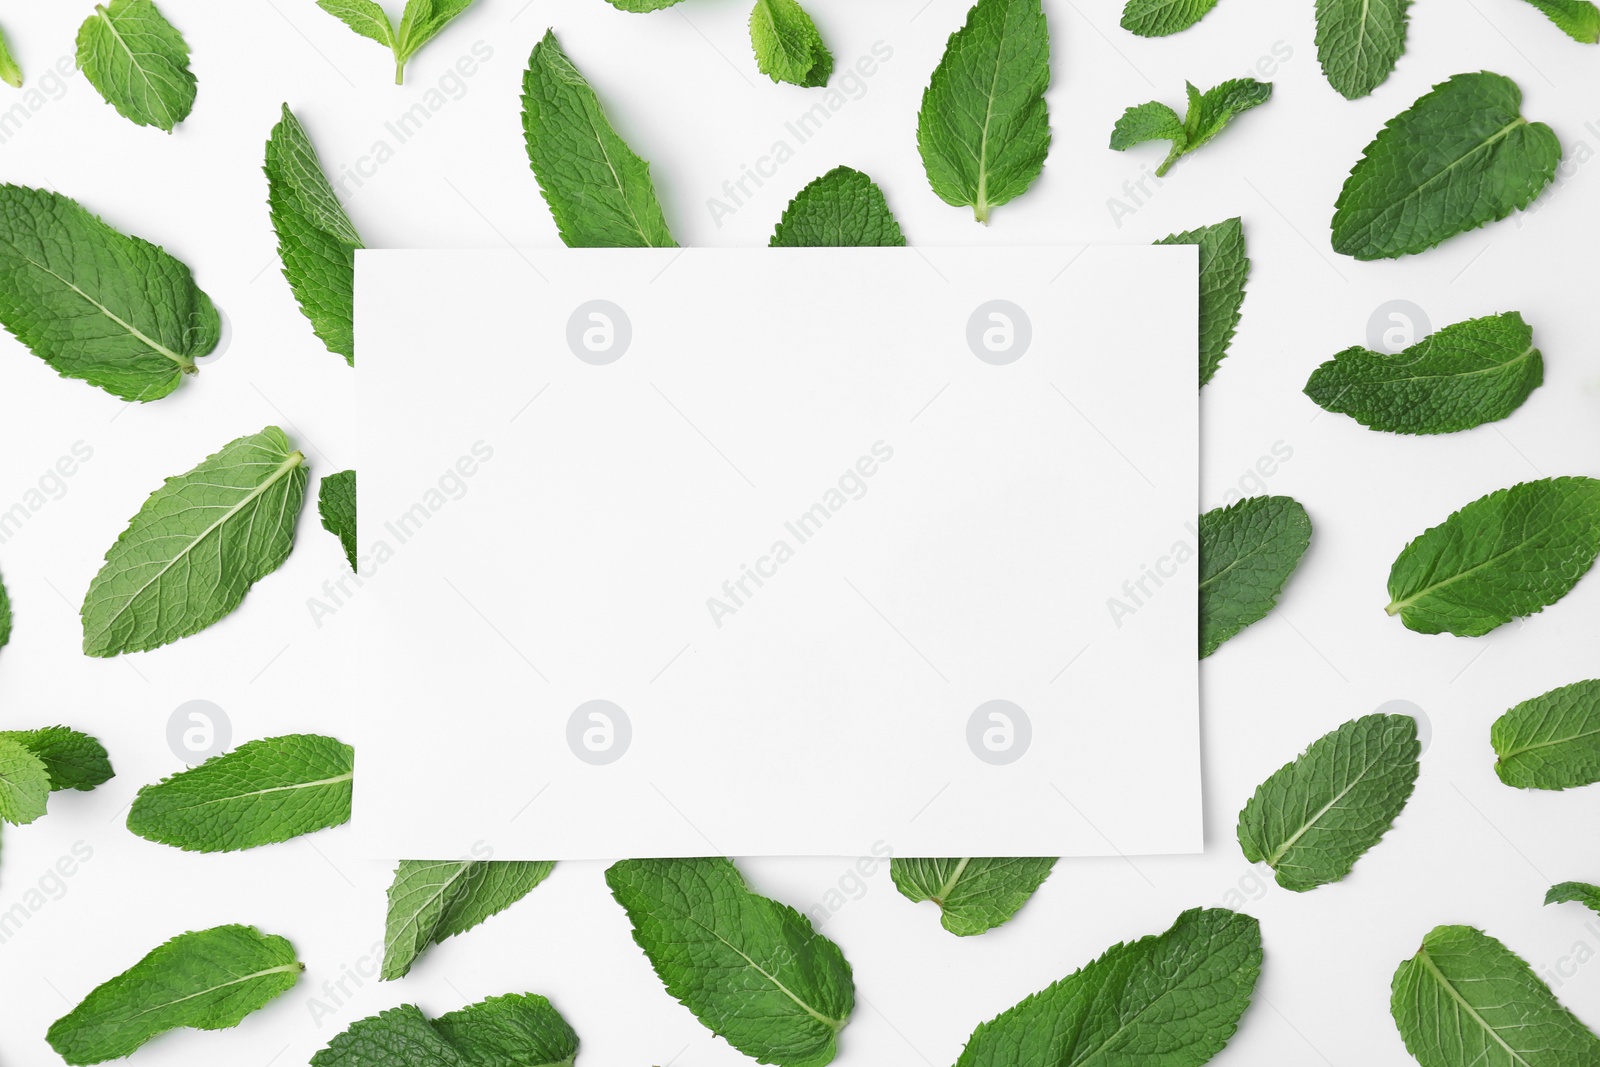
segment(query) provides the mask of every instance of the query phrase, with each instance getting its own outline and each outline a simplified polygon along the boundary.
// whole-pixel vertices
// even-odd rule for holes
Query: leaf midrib
[[[725,938],[716,930],[685,911],[684,917],[687,921],[698,927],[724,945],[741,958],[754,970],[814,1019],[826,1026],[835,1034],[839,1033],[846,1024],[846,1020],[836,1020],[823,1014],[803,1000],[774,975],[767,971],[741,949]]]
[[[156,90],[150,75],[140,63],[138,57],[119,30],[106,7],[96,4],[96,14],[106,25],[113,38],[127,55],[131,65],[139,74],[147,88],[147,100],[152,98],[158,103],[167,128],[176,125],[177,120],[168,107],[165,98]]]
[[[402,922],[400,929],[416,928],[417,919],[433,902],[443,897],[452,885],[472,868],[476,861],[458,861],[456,865],[457,869],[449,878],[433,887],[436,891],[427,896],[422,905],[412,911],[410,915]],[[384,948],[386,955],[391,947],[399,943],[398,936],[391,938],[386,935]]]
[[[152,1012],[163,1010],[199,997],[274,974],[283,973],[299,973],[304,967],[297,961],[292,963],[262,970],[207,988],[185,996],[150,1006],[126,1018],[130,1022]]]
[[[279,786],[267,787],[255,790],[204,799],[194,803],[167,808],[161,813],[164,815],[189,811],[215,804],[226,804],[273,793],[315,788],[352,781],[354,776],[354,771],[334,777]]]
[[[1529,1062],[1501,1038],[1499,1034],[1456,989],[1454,985],[1439,969],[1432,959],[1425,945],[1418,950],[1417,958],[1435,980],[1461,1008],[1519,1064],[1530,1067]]]
[[[1265,860],[1268,866],[1276,870],[1278,864],[1292,847],[1357,786],[1365,780],[1367,775],[1378,761],[1375,756],[1365,764],[1357,776],[1297,830]]]

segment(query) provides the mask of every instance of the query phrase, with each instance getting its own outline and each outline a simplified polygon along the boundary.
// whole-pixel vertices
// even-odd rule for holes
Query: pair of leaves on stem
[[[114,776],[105,748],[94,738],[61,725],[26,731],[0,731],[0,821],[20,825],[29,823],[45,814],[49,793],[63,789],[91,790]]]
[[[383,8],[374,0],[317,0],[318,6],[337,17],[356,33],[390,48],[395,64],[395,84],[402,84],[405,65],[416,52],[470,6],[474,0],[407,0],[400,25],[396,28]]]
[[[1564,686],[1523,702],[1506,711],[1491,727],[1491,743],[1498,758],[1494,769],[1503,783],[1513,787],[1558,790],[1600,783],[1600,680],[1586,680]]]
[[[183,37],[150,0],[111,0],[106,4],[96,4],[95,11],[80,27],[76,44],[78,66],[102,97],[125,117],[139,125],[156,127],[169,132],[190,114],[197,94],[197,80],[189,68],[189,49]]]
[[[1178,159],[1206,144],[1225,128],[1237,115],[1267,102],[1272,92],[1271,84],[1248,78],[1225,81],[1203,93],[1192,84],[1186,82],[1187,110],[1182,121],[1171,107],[1156,100],[1128,108],[1115,125],[1110,141],[1110,148],[1120,151],[1151,140],[1171,141],[1171,150],[1155,172],[1157,177],[1163,176]]]
[[[572,1067],[580,1045],[576,1033],[545,997],[529,994],[513,994],[489,998],[430,1020],[415,1005],[402,1005],[356,1022],[310,1058],[311,1067]]]
[[[786,82],[803,87],[824,87],[833,72],[834,60],[813,20],[797,0],[756,0],[749,19],[749,34],[759,70],[774,82]],[[637,13],[647,13],[672,7],[682,0],[608,0],[619,10]]]

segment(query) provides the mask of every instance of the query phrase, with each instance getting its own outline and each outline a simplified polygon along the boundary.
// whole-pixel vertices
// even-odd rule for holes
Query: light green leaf
[[[1532,341],[1532,330],[1516,311],[1450,324],[1399,353],[1388,355],[1357,346],[1342,351],[1315,371],[1303,391],[1324,410],[1347,414],[1371,429],[1410,434],[1435,434],[1456,432],[1509,417],[1543,381],[1544,359]]]
[[[1590,44],[1600,43],[1600,8],[1590,0],[1527,0],[1544,14],[1560,29],[1578,42]]]
[[[636,13],[647,13],[665,9],[683,1],[681,0],[607,0],[615,7],[622,11]]]
[[[397,62],[396,85],[402,82],[404,64],[423,46],[472,5],[473,0],[407,0],[394,48]]]
[[[428,947],[470,929],[518,901],[550,875],[555,862],[537,861],[401,861],[389,889],[381,980],[400,979]]]
[[[493,997],[430,1021],[413,1005],[404,1005],[358,1021],[310,1059],[311,1067],[572,1067],[578,1051],[578,1036],[545,997],[528,994]]]
[[[1120,24],[1123,28],[1137,35],[1149,38],[1168,36],[1189,28],[1197,23],[1216,6],[1218,0],[1126,0]]]
[[[1193,909],[1182,913],[1167,932],[1113,946],[1094,961],[976,1028],[955,1067],[1199,1067],[1218,1053],[1232,1036],[1254,990],[1262,962],[1260,927],[1254,918],[1222,909]]]
[[[1138,144],[1153,140],[1169,140],[1176,146],[1186,142],[1187,136],[1182,119],[1171,107],[1158,101],[1150,101],[1143,104],[1129,107],[1115,124],[1109,145],[1114,150],[1121,151]]]
[[[1388,615],[1399,615],[1407,628],[1422,633],[1448,632],[1460,636],[1480,636],[1513,619],[1533,614],[1563,598],[1589,570],[1600,551],[1600,480],[1584,477],[1545,478],[1499,490],[1469,504],[1409,543],[1396,559],[1390,573]]]
[[[255,582],[277,569],[288,556],[307,481],[304,456],[292,449],[282,430],[271,425],[260,432],[234,440],[184,474],[170,478],[150,496],[106,554],[106,562],[89,587],[81,610],[84,654],[101,657],[156,648],[205,629],[235,609]]]
[[[177,936],[151,951],[130,969],[95,988],[74,1010],[51,1025],[46,1040],[68,1064],[85,1065],[127,1056],[155,1036],[183,1026],[209,1031],[229,1028],[295,985],[303,968],[288,940],[242,925],[227,925]]]
[[[1237,836],[1245,857],[1252,863],[1264,862],[1275,871],[1278,885],[1300,893],[1346,877],[1358,859],[1381,840],[1410,799],[1419,770],[1420,747],[1416,721],[1409,716],[1375,714],[1352,720],[1314,742],[1299,758],[1276,771],[1255,792],[1238,817]]]
[[[196,80],[189,68],[189,49],[181,34],[162,15],[151,0],[110,0],[109,5],[96,4],[95,13],[82,24],[77,37],[77,64],[102,97],[122,115],[139,125],[156,127],[169,132],[191,113],[196,95]]]
[[[1312,525],[1304,507],[1288,496],[1251,497],[1202,515],[1199,520],[1200,562],[1200,658],[1204,658],[1245,628],[1268,615],[1310,544]]]
[[[788,205],[769,243],[770,247],[827,247],[904,246],[906,242],[881,190],[866,174],[841,165],[809,183]]]
[[[825,87],[833,69],[834,60],[812,19],[796,0],[756,0],[748,24],[759,70],[776,82],[782,81],[804,87]]]
[[[650,177],[649,164],[635,154],[611,127],[591,86],[564,53],[550,31],[533,49],[524,79],[523,115],[526,146],[532,167],[564,242],[570,247],[676,247],[664,217]]]
[[[1391,74],[1405,50],[1410,0],[1316,0],[1317,27],[1315,40],[1320,65],[1330,85],[1344,97],[1352,100],[1368,95]]]
[[[933,191],[948,204],[972,207],[977,221],[987,223],[991,209],[1009,202],[1026,191],[1040,175],[1052,140],[1045,94],[1050,78],[1050,42],[1048,22],[1040,0],[979,0],[969,12],[965,25],[948,39],[945,52],[923,96],[918,121],[918,146]]]
[[[1008,921],[1023,907],[1050,873],[1057,860],[1053,858],[997,858],[913,859],[896,857],[891,859],[891,878],[902,895],[915,902],[932,901],[941,908],[941,926],[958,937],[981,934]]]
[[[356,471],[346,470],[325,476],[319,484],[318,509],[322,527],[337,537],[353,572],[358,569],[357,524],[357,496]]]
[[[1513,787],[1558,790],[1600,783],[1600,680],[1587,680],[1560,687],[1516,705],[1498,718],[1491,728],[1491,744],[1498,756],[1495,769],[1502,782]]]
[[[1453,236],[1503,218],[1528,205],[1551,180],[1563,154],[1560,143],[1548,125],[1528,122],[1520,113],[1522,92],[1509,78],[1490,72],[1459,74],[1438,85],[1406,111],[1390,120],[1365,150],[1341,189],[1332,222],[1333,249],[1363,261],[1422,252]]]
[[[45,814],[48,796],[51,790],[50,776],[46,765],[29,747],[13,737],[0,736],[0,821],[21,825],[29,823]]]
[[[0,732],[0,740],[9,740],[21,744],[40,760],[46,771],[51,791],[66,789],[89,791],[109,780],[114,774],[107,752],[98,740],[90,736],[63,726],[55,726],[31,730]]]
[[[278,842],[347,822],[351,814],[354,749],[330,737],[300,734],[256,740],[138,791],[126,821],[130,831],[143,838],[189,851],[208,852],[235,851]]]
[[[1210,381],[1227,355],[1240,317],[1250,267],[1241,218],[1235,217],[1216,224],[1172,235],[1153,243],[1160,245],[1192,244],[1198,246],[1200,288],[1199,299],[1199,383],[1202,387]]]
[[[1128,108],[1115,125],[1110,141],[1110,148],[1120,151],[1151,140],[1167,140],[1171,142],[1169,154],[1156,170],[1157,177],[1163,176],[1180,157],[1196,150],[1214,137],[1239,114],[1267,102],[1272,92],[1271,84],[1246,78],[1229,80],[1202,93],[1194,85],[1186,83],[1188,106],[1182,126],[1175,126],[1176,112],[1159,102],[1152,102]]]
[[[1494,938],[1467,926],[1438,926],[1427,935],[1416,955],[1400,964],[1392,983],[1391,1012],[1407,1049],[1423,1067],[1462,1067],[1469,1064],[1498,1067],[1590,1067],[1600,1061],[1600,1041],[1553,996],[1523,960]]]
[[[0,32],[0,80],[15,88],[21,88],[23,84],[23,75],[7,44],[4,34]]]
[[[119,233],[67,197],[52,192],[13,185],[0,185],[0,322],[29,349],[65,377],[81,379],[128,401],[156,400],[172,392],[184,375],[197,374],[195,360],[213,351],[221,336],[220,318],[209,297],[195,283],[189,268],[154,245]]]
[[[745,1054],[778,1067],[822,1067],[835,1057],[838,1035],[849,1019],[855,1000],[850,966],[836,945],[814,931],[808,919],[790,907],[752,892],[730,860],[714,859],[621,860],[606,871],[606,881],[633,924],[633,935],[670,993],[692,1011],[702,1024]]]
[[[395,42],[392,24],[386,12],[375,0],[317,0],[317,5],[325,11],[336,16],[356,33],[375,41],[393,50]]]
[[[1551,887],[1547,894],[1544,902],[1547,906],[1553,903],[1568,902],[1579,902],[1594,911],[1600,912],[1600,887],[1592,884],[1576,882],[1564,882]]]
[[[11,635],[13,620],[10,602],[3,580],[0,580],[0,648],[4,647],[9,641]]]

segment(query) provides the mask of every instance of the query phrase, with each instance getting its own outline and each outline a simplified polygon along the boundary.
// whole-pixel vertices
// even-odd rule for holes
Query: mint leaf
[[[1600,680],[1586,680],[1561,687],[1515,705],[1496,720],[1491,729],[1491,743],[1498,757],[1495,770],[1502,782],[1513,787],[1558,790],[1579,787],[1600,782]]]
[[[1456,432],[1509,417],[1543,381],[1544,366],[1541,353],[1532,343],[1532,330],[1516,311],[1450,324],[1399,353],[1388,355],[1357,346],[1344,350],[1315,370],[1303,391],[1324,410],[1347,414],[1371,429],[1407,434],[1436,434]]]
[[[979,0],[970,10],[965,25],[952,35],[923,95],[918,121],[918,147],[933,191],[949,205],[973,207],[976,220],[987,224],[991,210],[1023,194],[1040,175],[1052,140],[1045,94],[1050,78],[1050,44],[1048,22],[1040,0]]]
[[[572,1067],[578,1051],[578,1036],[545,997],[528,994],[493,997],[430,1021],[414,1005],[402,1005],[356,1022],[310,1059],[311,1067]]]
[[[1576,41],[1589,44],[1600,42],[1600,8],[1590,0],[1527,0],[1545,14],[1552,22]]]
[[[1169,140],[1172,148],[1155,173],[1162,177],[1179,158],[1198,149],[1218,134],[1239,114],[1265,103],[1271,96],[1272,84],[1245,78],[1226,81],[1202,93],[1190,83],[1185,83],[1189,106],[1182,124],[1176,122],[1176,112],[1166,105],[1154,101],[1128,108],[1114,126],[1109,146],[1118,152],[1152,140]]]
[[[615,7],[623,11],[637,13],[646,13],[665,9],[683,1],[681,0],[607,0]]]
[[[1199,262],[1199,383],[1202,387],[1210,381],[1227,355],[1240,317],[1250,267],[1241,218],[1235,217],[1216,224],[1168,236],[1153,243],[1157,245],[1197,245]]]
[[[1600,1061],[1600,1041],[1554,997],[1548,988],[1521,958],[1490,936],[1467,926],[1438,926],[1427,935],[1416,955],[1399,965],[1392,982],[1391,1012],[1408,1051],[1425,1067],[1459,1067],[1466,1064],[1505,1064],[1520,1067],[1585,1067]]]
[[[1218,0],[1127,0],[1120,22],[1121,27],[1137,35],[1149,38],[1168,36],[1189,28],[1197,23],[1216,6]]]
[[[414,54],[471,4],[474,0],[408,0],[397,31],[383,8],[373,0],[317,0],[318,6],[337,17],[356,33],[389,47],[395,61],[395,85],[403,84],[405,65]]]
[[[1254,918],[1222,909],[1192,909],[1181,914],[1167,932],[1116,945],[1085,966],[976,1028],[955,1067],[1099,1067],[1113,1063],[1145,1067],[1199,1067],[1226,1046],[1250,1000],[1263,963],[1259,924]]]
[[[1409,716],[1375,714],[1352,720],[1314,742],[1299,758],[1277,770],[1256,791],[1239,816],[1237,836],[1246,860],[1267,863],[1275,872],[1278,885],[1300,893],[1346,877],[1358,859],[1381,840],[1410,799],[1419,770],[1420,747],[1416,721]]]
[[[375,0],[317,0],[317,5],[325,11],[336,16],[357,34],[375,41],[393,50],[395,42],[392,24],[386,12]]]
[[[1200,562],[1199,602],[1200,618],[1200,658],[1205,658],[1246,627],[1268,615],[1310,544],[1312,525],[1303,506],[1288,496],[1251,497],[1202,515],[1199,520]]]
[[[1591,567],[1600,549],[1600,480],[1584,477],[1545,478],[1496,491],[1469,504],[1409,543],[1394,562],[1388,580],[1388,615],[1399,615],[1407,629],[1429,634],[1447,632],[1460,636],[1480,636],[1513,619],[1533,614],[1563,598]]]
[[[150,496],[106,554],[106,562],[89,587],[81,610],[84,654],[101,657],[156,648],[205,629],[234,610],[254,583],[279,567],[289,553],[307,479],[302,452],[292,450],[282,430],[271,425],[260,432],[234,440],[184,474],[169,478]]]
[[[10,602],[3,580],[0,580],[0,648],[4,647],[9,641],[11,635],[13,620]]]
[[[196,95],[196,79],[189,69],[189,49],[181,34],[162,15],[151,0],[110,0],[109,6],[96,4],[95,13],[81,25],[77,38],[77,64],[100,95],[122,115],[138,125],[156,127],[169,132],[191,113]]]
[[[51,790],[50,775],[44,762],[26,745],[13,737],[0,736],[0,821],[21,825],[29,823],[45,814],[48,796]]]
[[[286,103],[266,145],[264,170],[268,179],[268,202],[284,274],[305,317],[329,351],[343,356],[349,365],[354,363],[353,291],[355,250],[365,247],[322,170],[314,145]]]
[[[114,773],[105,748],[96,738],[62,726],[55,726],[31,730],[0,732],[0,739],[20,743],[44,765],[51,791],[66,789],[89,791],[113,777]]]
[[[402,978],[426,948],[475,926],[524,897],[550,874],[556,864],[542,861],[401,861],[389,889],[381,980]]]
[[[1563,154],[1560,143],[1548,125],[1528,122],[1520,113],[1522,93],[1511,79],[1489,72],[1459,74],[1440,84],[1386,124],[1353,168],[1336,202],[1332,225],[1332,248],[1362,261],[1422,252],[1453,236],[1503,218],[1528,205],[1551,180]]]
[[[1577,882],[1564,882],[1551,887],[1547,894],[1544,902],[1546,906],[1553,903],[1568,902],[1578,902],[1595,911],[1600,913],[1600,886]]]
[[[1025,904],[1050,873],[1057,860],[1053,858],[998,858],[912,859],[895,857],[891,859],[891,878],[901,894],[914,902],[933,901],[941,909],[941,925],[953,935],[966,936],[981,934],[1008,921]]]
[[[796,0],[756,0],[748,24],[759,70],[774,82],[785,82],[804,87],[824,87],[833,71],[834,61],[811,17]]]
[[[1320,65],[1330,85],[1344,97],[1352,100],[1368,95],[1391,74],[1405,49],[1410,0],[1317,0],[1316,11],[1317,26],[1315,40]]]
[[[23,84],[23,75],[16,61],[10,51],[4,34],[0,32],[0,80],[15,88],[21,88]]]
[[[523,117],[526,147],[533,170],[563,240],[569,247],[676,247],[664,217],[650,177],[649,164],[634,153],[612,128],[591,86],[564,53],[550,30],[531,52],[523,86]]]
[[[46,1040],[68,1064],[87,1065],[127,1056],[155,1036],[181,1026],[212,1031],[236,1026],[248,1015],[295,985],[303,968],[288,940],[242,925],[225,925],[177,936],[153,950],[126,971],[95,988],[76,1008],[50,1026]]]
[[[208,852],[235,851],[278,842],[347,822],[351,815],[354,749],[330,737],[300,734],[256,740],[138,791],[127,818],[128,829],[140,837],[189,851]]]
[[[322,526],[330,533],[337,537],[353,572],[358,569],[356,471],[346,470],[326,476],[319,483],[318,510]]]
[[[67,197],[51,192],[12,185],[0,185],[0,320],[15,337],[64,377],[81,379],[128,401],[157,400],[173,391],[183,376],[196,374],[195,358],[211,353],[221,337],[220,317],[208,296],[198,288],[188,267],[152,244],[119,233]]]
[[[880,188],[864,173],[841,165],[809,183],[788,205],[769,243],[769,247],[825,247],[904,246],[906,242]]]
[[[702,1024],[740,1051],[764,1063],[790,1067],[822,1067],[835,1057],[837,1036],[849,1019],[855,999],[850,967],[837,945],[815,932],[809,920],[794,909],[751,891],[731,860],[707,859],[621,860],[606,871],[607,884],[633,924],[633,935],[670,994],[691,1010]]]

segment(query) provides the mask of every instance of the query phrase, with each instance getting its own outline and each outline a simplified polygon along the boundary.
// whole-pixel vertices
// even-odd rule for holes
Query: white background
[[[227,709],[237,739],[326,727],[347,636],[311,625],[304,600],[344,567],[335,544],[305,514],[298,552],[221,626],[156,653],[100,663],[77,655],[76,608],[105,548],[154,485],[232,437],[281,421],[323,473],[351,464],[351,374],[313,339],[277,272],[259,164],[281,101],[294,104],[336,178],[480,40],[493,54],[424,128],[360,187],[349,210],[373,247],[550,247],[558,241],[523,157],[517,88],[527,52],[549,24],[598,87],[623,135],[653,163],[669,220],[684,244],[761,245],[793,191],[839,162],[866,169],[881,185],[915,245],[1134,242],[1242,213],[1256,266],[1233,354],[1203,395],[1205,507],[1240,489],[1293,494],[1311,509],[1317,538],[1278,611],[1203,664],[1208,847],[1205,857],[1064,862],[1012,925],[961,941],[896,894],[882,868],[855,889],[853,860],[771,860],[743,865],[758,888],[810,911],[843,885],[851,898],[822,924],[854,963],[860,1002],[838,1061],[848,1066],[952,1063],[973,1026],[1122,939],[1160,931],[1185,906],[1232,904],[1262,919],[1268,961],[1255,1003],[1219,1064],[1409,1064],[1387,1014],[1389,976],[1436,922],[1475,923],[1519,951],[1591,1025],[1600,1024],[1600,965],[1600,924],[1575,906],[1539,907],[1551,881],[1600,878],[1600,793],[1522,794],[1493,776],[1488,724],[1515,701],[1595,674],[1600,581],[1592,577],[1554,609],[1481,640],[1415,636],[1383,614],[1387,568],[1406,540],[1480,494],[1535,475],[1600,474],[1600,366],[1592,336],[1600,132],[1600,52],[1571,42],[1522,0],[1425,0],[1415,6],[1409,54],[1372,98],[1346,103],[1319,76],[1308,0],[1226,0],[1197,28],[1160,42],[1124,34],[1110,0],[1050,0],[1057,77],[1050,95],[1056,142],[1043,180],[984,229],[928,193],[913,139],[916,102],[966,0],[810,4],[843,68],[883,39],[895,54],[831,123],[719,228],[705,202],[762,155],[817,93],[759,80],[746,51],[746,0],[693,0],[657,16],[623,15],[599,0],[484,0],[411,63],[408,87],[394,88],[387,54],[303,0],[162,3],[193,45],[201,90],[195,114],[171,137],[126,123],[75,76],[0,146],[0,177],[54,187],[186,260],[233,321],[232,347],[177,395],[139,410],[55,374],[12,342],[0,343],[0,506],[9,506],[79,439],[95,456],[0,554],[17,613],[16,636],[0,654],[0,709],[7,727],[65,721],[104,739],[120,773],[100,791],[53,798],[45,820],[4,834],[0,910],[19,902],[79,840],[94,853],[0,950],[0,1061],[18,1067],[58,1063],[41,1038],[48,1022],[168,935],[240,920],[292,937],[309,967],[302,985],[229,1033],[169,1035],[135,1063],[296,1065],[356,1018],[407,1000],[434,1014],[510,989],[549,993],[583,1037],[585,1064],[708,1067],[746,1063],[662,992],[604,889],[601,864],[567,864],[517,907],[431,953],[403,983],[323,986],[372,967],[389,866],[356,859],[346,830],[240,854],[194,857],[131,837],[119,824],[136,787],[177,769],[164,724],[179,702],[204,697]],[[1343,176],[1381,124],[1447,75],[1480,68],[1512,75],[1526,92],[1525,113],[1553,124],[1572,160],[1534,211],[1398,263],[1356,264],[1329,251],[1326,225]],[[1547,382],[1512,419],[1462,435],[1418,441],[1376,434],[1317,410],[1298,392],[1315,364],[1365,337],[1373,310],[1396,298],[1420,304],[1435,325],[1510,308],[1524,311],[1549,362]],[[1344,882],[1297,897],[1263,883],[1233,842],[1233,818],[1258,782],[1324,731],[1395,698],[1424,708],[1432,733],[1416,795],[1394,831]],[[1185,162],[1119,226],[1107,202],[1160,160],[1160,145],[1114,154],[1103,146],[1122,108],[1154,97],[1178,104],[1185,76],[1202,86],[1255,69],[1277,84],[1274,98]],[[4,4],[0,19],[32,81],[65,55],[89,3]],[[472,374],[472,352],[440,352],[438,374]],[[1288,462],[1264,462],[1279,441],[1293,450]]]

